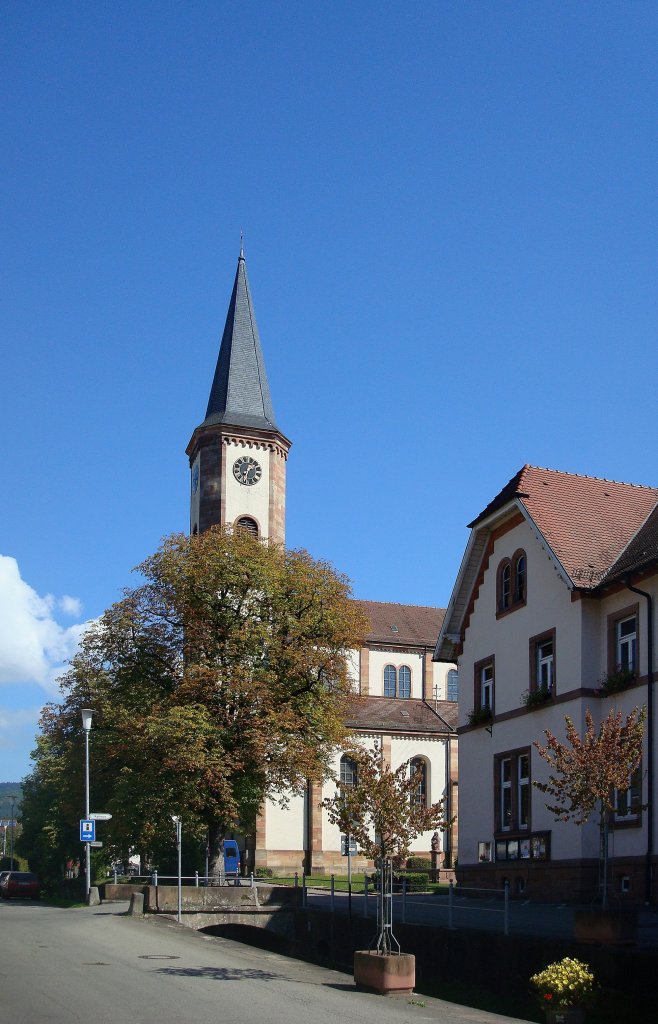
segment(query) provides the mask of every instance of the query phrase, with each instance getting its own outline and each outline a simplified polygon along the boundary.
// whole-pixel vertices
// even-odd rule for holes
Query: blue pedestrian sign
[[[80,822],[80,842],[95,842],[95,820],[86,820],[82,819]]]

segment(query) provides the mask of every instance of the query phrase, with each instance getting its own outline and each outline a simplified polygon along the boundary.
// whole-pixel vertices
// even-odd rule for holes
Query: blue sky
[[[189,475],[184,450],[193,429],[203,418],[236,265],[241,229],[277,420],[293,443],[288,470],[287,543],[328,559],[351,578],[359,598],[446,606],[467,538],[466,525],[524,463],[658,486],[656,443],[656,6],[645,2],[261,3],[2,3],[1,300],[2,362],[0,564],[0,780],[16,780],[27,772],[38,712],[86,622],[119,597],[135,565],[156,548],[162,535],[187,528]]]

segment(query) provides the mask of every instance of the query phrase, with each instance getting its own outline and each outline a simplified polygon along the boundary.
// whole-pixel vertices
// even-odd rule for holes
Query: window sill
[[[496,614],[496,619],[498,620],[505,617],[521,608],[526,606],[526,600],[525,598],[521,601],[515,602],[508,607],[504,609],[497,609]]]

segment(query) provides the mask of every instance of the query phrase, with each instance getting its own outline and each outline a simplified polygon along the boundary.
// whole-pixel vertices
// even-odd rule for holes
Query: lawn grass
[[[314,876],[306,876],[305,882],[308,888],[331,890],[331,876]],[[267,884],[295,886],[295,876],[275,876],[270,878],[258,878],[257,881]],[[347,892],[349,888],[347,876],[341,875],[334,875],[334,892]],[[363,892],[364,878],[364,873],[353,873],[352,878],[352,893],[358,894]],[[442,883],[429,883],[424,892],[447,894],[449,886]],[[370,893],[374,890],[375,873],[368,875]],[[302,875],[298,874],[297,884],[302,885]]]

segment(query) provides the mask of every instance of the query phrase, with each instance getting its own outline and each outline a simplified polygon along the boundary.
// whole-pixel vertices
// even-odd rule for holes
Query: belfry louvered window
[[[259,534],[258,526],[255,520],[250,517],[244,516],[239,518],[236,524],[237,528],[249,533],[257,538]]]

